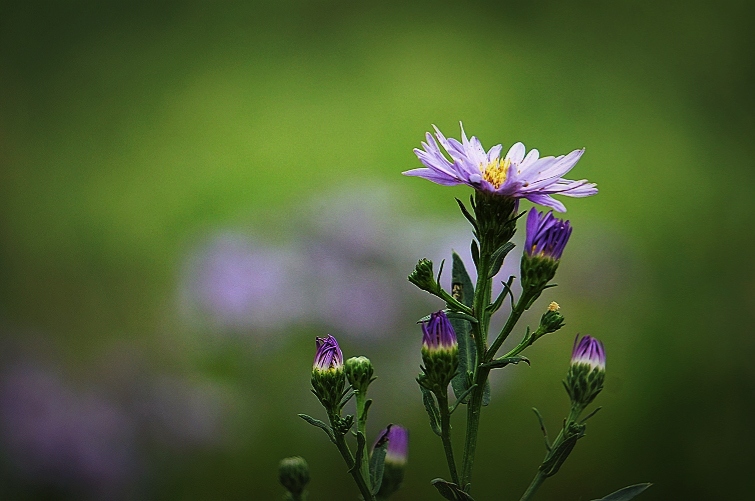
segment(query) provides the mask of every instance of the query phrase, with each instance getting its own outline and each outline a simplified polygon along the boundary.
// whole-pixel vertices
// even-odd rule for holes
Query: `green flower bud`
[[[539,335],[543,335],[555,332],[561,328],[564,324],[565,320],[563,316],[559,311],[561,307],[555,302],[551,302],[546,312],[542,315],[539,328],[538,329]]]
[[[424,290],[433,294],[437,294],[439,290],[439,286],[435,278],[433,270],[433,262],[424,258],[419,260],[412,273],[408,276],[408,280],[422,290]]]
[[[310,476],[307,462],[304,458],[297,456],[282,459],[279,464],[279,481],[290,493],[292,499],[301,499],[305,486],[310,482]]]
[[[372,365],[369,359],[363,356],[353,357],[347,360],[344,365],[344,370],[347,378],[352,388],[363,395],[367,393],[368,386],[372,382],[374,370]]]

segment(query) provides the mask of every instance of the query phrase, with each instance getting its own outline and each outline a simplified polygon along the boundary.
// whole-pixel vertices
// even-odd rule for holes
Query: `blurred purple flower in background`
[[[180,292],[181,306],[185,317],[209,324],[217,330],[235,331],[253,329],[261,336],[280,330],[303,315],[302,274],[303,258],[290,248],[276,247],[253,242],[251,238],[239,233],[223,232],[205,242],[191,253],[184,268]]]
[[[136,445],[136,428],[134,420],[118,405],[94,390],[78,390],[70,386],[54,371],[42,368],[35,364],[18,364],[4,369],[0,386],[0,438],[20,475],[36,482],[54,485],[61,489],[79,493],[83,498],[120,499],[120,494],[138,474],[140,460]]]

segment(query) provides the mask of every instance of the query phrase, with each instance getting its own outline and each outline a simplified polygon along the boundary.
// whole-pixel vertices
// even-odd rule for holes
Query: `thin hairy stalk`
[[[337,432],[334,432],[336,445],[344,460],[357,486],[365,501],[375,501],[375,497],[372,493],[370,488],[362,474],[361,468],[355,468],[355,460],[345,440],[344,436]],[[336,427],[336,420],[334,416],[330,416],[331,425],[335,431]]]
[[[496,353],[503,343],[513,330],[521,316],[527,309],[532,301],[533,296],[532,292],[524,291],[514,307],[506,323],[497,337],[491,345],[484,357],[483,361],[488,362],[494,358]]]
[[[365,438],[366,436],[367,406],[366,405],[367,399],[366,394],[361,391],[356,391],[355,395],[357,422],[357,430],[362,433]],[[362,476],[365,479],[370,478],[369,469],[369,459],[366,451],[362,456],[360,467]]]
[[[461,478],[459,485],[463,488],[471,482],[471,476],[475,456],[483,396],[489,371],[489,369],[480,369],[480,364],[486,352],[486,342],[489,326],[490,314],[487,308],[490,303],[492,292],[492,281],[489,276],[491,250],[481,241],[482,252],[479,260],[477,272],[478,276],[473,303],[474,316],[478,319],[478,324],[472,324],[472,332],[474,337],[477,356],[473,374],[473,381],[476,385],[471,394],[467,410],[467,421]]]
[[[438,392],[441,394],[436,394],[441,420],[441,437],[452,481],[458,485],[459,481],[453,450],[450,433],[450,412],[448,404],[448,398],[445,392]]]

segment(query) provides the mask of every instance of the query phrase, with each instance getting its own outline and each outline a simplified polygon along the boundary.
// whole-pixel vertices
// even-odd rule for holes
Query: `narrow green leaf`
[[[465,217],[475,229],[476,231],[478,228],[477,223],[475,218],[473,217],[460,199],[456,198],[457,204],[458,204],[461,211]]]
[[[479,247],[477,241],[473,239],[471,242],[471,252],[472,258],[476,268],[479,269],[479,264],[480,252]]]
[[[355,432],[357,443],[357,448],[355,456],[355,461],[353,467],[347,471],[350,473],[355,470],[358,470],[361,466],[365,449],[366,440],[364,434],[360,431]]]
[[[474,499],[457,485],[451,482],[448,482],[440,478],[436,478],[430,482],[443,497],[451,501],[474,501]]]
[[[451,310],[447,309],[442,310],[444,311],[449,319],[458,319],[465,320],[472,323],[478,323],[477,319],[472,316],[465,313]],[[431,315],[429,314],[416,321],[417,324],[427,322],[431,319]]]
[[[469,388],[470,382],[466,372],[473,371],[476,364],[476,354],[474,342],[471,336],[471,325],[469,321],[458,318],[449,317],[452,326],[456,334],[459,348],[459,367],[458,372],[451,382],[454,393],[457,399]],[[471,308],[474,296],[474,287],[470,278],[459,255],[454,252],[452,256],[452,294],[458,301]]]
[[[613,493],[594,501],[627,501],[632,499],[644,491],[652,485],[651,483],[642,483],[623,488]]]
[[[483,391],[482,402],[482,406],[488,406],[491,400],[491,390],[490,379],[486,380],[485,386]]]
[[[514,356],[512,357],[504,357],[493,360],[482,365],[482,367],[494,369],[504,367],[510,364],[517,364],[523,362],[530,366],[530,360],[523,356]]]
[[[516,245],[511,242],[506,242],[494,252],[491,258],[491,266],[488,278],[494,277],[500,270],[503,264],[504,260],[506,256]]]
[[[437,435],[441,437],[440,416],[439,410],[431,392],[426,388],[420,384],[420,388],[422,392],[423,402],[427,411],[430,421],[431,430]]]
[[[319,420],[305,414],[298,414],[299,418],[300,417],[310,424],[316,427],[320,428],[325,431],[331,441],[331,442],[335,443],[335,439],[331,427],[325,423]]]
[[[372,493],[375,494],[379,491],[382,481],[384,470],[384,463],[388,442],[388,433],[391,426],[390,424],[383,434],[378,440],[372,452],[369,463],[370,476],[370,480],[372,487]]]

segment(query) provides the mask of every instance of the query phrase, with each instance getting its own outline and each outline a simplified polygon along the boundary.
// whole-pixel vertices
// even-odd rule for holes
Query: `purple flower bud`
[[[524,251],[530,257],[547,257],[555,260],[559,260],[567,243],[572,231],[569,221],[566,221],[556,218],[551,211],[544,215],[533,207],[528,213],[526,225],[526,235]]]
[[[373,449],[384,441],[388,441],[386,452],[385,462],[402,467],[406,464],[408,456],[408,445],[409,433],[407,429],[398,425],[393,424],[383,430],[378,434],[378,438],[373,446]]]
[[[430,320],[422,323],[423,337],[423,351],[454,350],[458,349],[458,344],[456,335],[446,314],[442,310],[431,314]]]
[[[606,361],[606,354],[602,343],[598,340],[586,334],[581,340],[577,337],[575,341],[571,359],[571,365],[588,365],[591,371],[596,368],[601,371],[605,371]]]
[[[343,369],[343,354],[336,340],[331,334],[326,337],[316,337],[316,346],[317,348],[313,366],[313,370],[324,371],[339,371]]]

